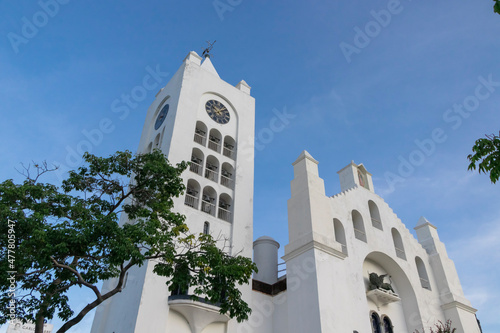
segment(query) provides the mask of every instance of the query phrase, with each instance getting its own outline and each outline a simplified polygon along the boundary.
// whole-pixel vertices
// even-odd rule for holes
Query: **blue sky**
[[[380,0],[365,2],[228,0],[212,1],[123,1],[119,3],[67,0],[64,4],[45,6],[51,15],[43,14],[43,4],[53,2],[17,0],[0,2],[0,127],[1,151],[0,179],[22,179],[15,169],[19,164],[45,160],[66,165],[85,137],[82,132],[97,129],[102,119],[110,119],[113,129],[89,148],[98,155],[107,155],[118,150],[136,151],[146,111],[158,90],[151,91],[133,106],[126,118],[112,112],[111,103],[140,84],[150,68],[166,73],[159,81],[164,86],[190,50],[201,53],[206,40],[216,40],[212,60],[222,79],[234,85],[243,78],[251,86],[256,102],[256,135],[261,147],[256,152],[254,214],[255,238],[265,234],[274,237],[284,246],[287,242],[287,200],[290,196],[289,182],[293,177],[292,163],[305,148],[319,161],[320,175],[325,181],[327,194],[332,195],[341,190],[336,172],[353,160],[364,164],[374,178],[375,191],[384,198],[411,231],[422,214],[436,225],[451,257],[455,262],[466,295],[476,307],[485,332],[500,331],[499,243],[500,230],[500,184],[492,185],[487,176],[467,171],[467,157],[476,138],[499,131],[500,73],[498,33],[500,26],[500,16],[492,12],[493,1],[454,1]],[[265,133],[277,111],[291,115],[284,129],[268,137]],[[90,317],[72,332],[89,332]],[[77,294],[76,308],[88,301],[87,296]],[[215,4],[226,5],[217,11]]]

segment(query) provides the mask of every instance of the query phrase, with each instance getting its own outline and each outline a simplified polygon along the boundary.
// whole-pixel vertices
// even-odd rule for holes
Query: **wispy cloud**
[[[470,224],[471,233],[466,237],[462,237],[448,243],[447,246],[450,256],[454,261],[458,271],[464,291],[465,295],[471,302],[473,307],[478,309],[478,317],[482,321],[483,329],[488,327],[500,324],[500,319],[497,314],[500,313],[500,304],[498,300],[500,297],[500,286],[498,282],[500,258],[500,253],[498,250],[500,243],[500,217],[482,225]]]

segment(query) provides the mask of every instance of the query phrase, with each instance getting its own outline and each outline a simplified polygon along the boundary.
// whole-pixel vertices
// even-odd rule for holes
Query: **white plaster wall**
[[[391,319],[396,331],[411,332],[430,327],[439,320],[444,321],[453,315],[457,321],[454,326],[466,325],[470,332],[476,332],[477,325],[472,319],[474,310],[467,307],[469,303],[464,297],[453,263],[447,256],[444,246],[431,229],[427,233],[431,240],[424,241],[426,249],[419,243],[383,199],[371,191],[358,186],[342,192],[328,199],[326,206],[320,194],[324,192],[322,180],[316,172],[317,167],[306,163],[300,169],[295,161],[294,166],[294,178],[292,182],[292,195],[289,201],[289,226],[290,244],[286,246],[287,277],[299,277],[292,270],[292,265],[299,266],[310,260],[314,261],[315,273],[304,279],[306,287],[293,290],[290,282],[288,288],[288,312],[290,332],[305,330],[302,326],[305,322],[312,332],[351,332],[355,330],[362,332],[370,332],[370,311],[375,310],[382,317],[385,313]],[[366,297],[368,270],[390,273],[402,301],[378,308]],[[345,231],[348,255],[344,258],[335,251],[338,247],[331,243],[334,217],[341,222]],[[355,237],[352,218],[352,210],[357,210],[363,219],[367,242],[363,242]],[[431,290],[422,287],[415,260],[416,255],[421,258],[426,268]],[[357,175],[349,165],[340,172],[341,182],[344,188],[356,183]],[[368,204],[370,199],[377,205],[384,230],[373,227]],[[397,256],[391,231],[394,227],[399,232],[404,246],[406,260]],[[453,314],[454,308],[444,313],[442,305],[451,301],[459,302],[457,314]],[[420,230],[419,234],[426,234],[426,230]],[[296,319],[300,312],[302,321]],[[429,250],[434,248],[435,254]]]
[[[324,293],[326,290],[318,290],[317,273],[314,264],[316,261],[314,250],[310,250],[298,256],[287,260],[287,291],[288,313],[288,328],[290,333],[311,332],[321,332],[320,303],[318,302],[319,292]]]
[[[191,329],[188,323],[184,317],[180,314],[174,311],[169,311],[168,315],[168,319],[169,325],[174,326],[176,329],[175,333],[191,333]],[[168,330],[161,331],[166,333],[170,332],[170,330],[166,329]],[[149,332],[144,330],[140,332]]]
[[[211,323],[213,324],[209,324],[205,329],[203,329],[202,333],[225,333],[226,331],[226,324],[224,323]]]

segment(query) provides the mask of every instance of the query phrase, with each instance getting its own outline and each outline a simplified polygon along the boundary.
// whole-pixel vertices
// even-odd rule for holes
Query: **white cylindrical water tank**
[[[271,285],[277,282],[278,276],[278,250],[280,246],[279,243],[272,238],[267,236],[262,236],[253,242],[254,256],[254,261],[258,269],[258,273],[254,273],[254,279]]]

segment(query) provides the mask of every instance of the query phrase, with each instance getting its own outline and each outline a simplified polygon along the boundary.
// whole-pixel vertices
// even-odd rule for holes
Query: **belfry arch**
[[[383,253],[375,251],[367,255],[363,263],[364,288],[367,292],[369,289],[369,273],[377,273],[378,275],[387,274],[385,278],[385,282],[390,282],[395,292],[400,299],[388,304],[381,302],[377,304],[367,296],[367,302],[370,311],[377,312],[380,317],[384,316],[388,316],[394,326],[394,331],[409,332],[414,332],[419,326],[421,317],[416,296],[412,285],[408,277],[404,271],[395,260]],[[371,314],[367,313],[365,321],[369,322]]]

